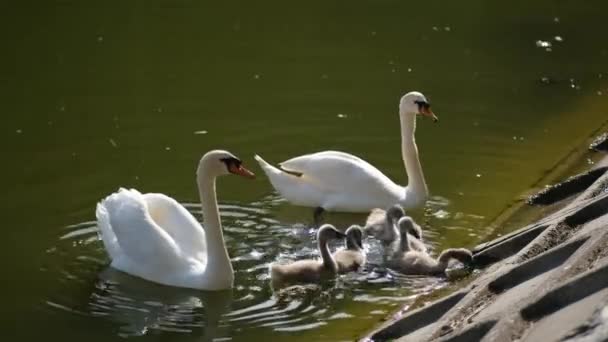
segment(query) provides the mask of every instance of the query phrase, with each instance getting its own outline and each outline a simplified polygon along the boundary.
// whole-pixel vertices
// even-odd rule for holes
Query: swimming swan
[[[411,237],[409,232],[413,230],[413,220],[409,217],[403,217],[398,222],[401,238],[399,244],[399,248],[387,263],[389,267],[404,274],[429,275],[443,275],[451,258],[458,260],[464,264],[468,264],[472,262],[472,254],[469,250],[462,248],[452,248],[444,250],[437,259],[432,258],[426,251],[421,251],[413,249],[411,243]]]
[[[346,273],[356,271],[366,263],[366,256],[365,251],[363,248],[363,231],[361,227],[357,225],[353,225],[346,230],[346,248],[334,252],[333,257],[335,261],[338,265],[339,273]]]
[[[273,166],[257,155],[255,157],[272,185],[285,199],[296,205],[315,207],[315,222],[319,222],[321,214],[325,211],[363,212],[378,208],[386,208],[397,203],[408,209],[422,205],[428,196],[428,191],[422,171],[414,135],[417,114],[432,117],[434,121],[438,120],[424,95],[418,92],[409,92],[401,98],[399,108],[402,142],[402,156],[409,179],[406,187],[397,185],[379,170],[367,162],[351,154],[334,151],[325,151],[292,158],[279,164],[280,169]]]
[[[134,189],[128,190],[123,188],[107,197],[97,205],[96,216],[105,248],[111,259],[111,267],[127,273],[157,283],[173,286],[207,290],[215,290],[231,288],[234,280],[233,270],[224,240],[217,202],[215,186],[216,177],[228,174],[235,174],[253,179],[254,174],[242,166],[239,159],[228,151],[214,150],[205,154],[200,161],[197,170],[197,180],[204,221],[204,227],[177,201],[163,194],[153,193],[142,194]]]
[[[271,275],[273,288],[277,288],[285,285],[301,283],[317,283],[325,279],[334,277],[338,272],[338,265],[330,253],[328,245],[328,241],[334,239],[342,239],[347,236],[331,225],[325,224],[318,229],[317,238],[318,247],[321,255],[321,260],[316,259],[300,260],[287,264],[279,264],[275,263],[271,265]]]

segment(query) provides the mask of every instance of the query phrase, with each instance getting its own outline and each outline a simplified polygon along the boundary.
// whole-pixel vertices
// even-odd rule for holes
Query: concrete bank
[[[608,155],[589,170],[546,189],[529,199],[529,205],[550,206],[555,209],[537,221],[498,239],[477,246],[474,250],[474,263],[478,273],[467,286],[431,303],[391,319],[361,339],[365,341],[516,341],[608,341]],[[602,135],[591,145],[595,153],[606,154],[608,135]]]

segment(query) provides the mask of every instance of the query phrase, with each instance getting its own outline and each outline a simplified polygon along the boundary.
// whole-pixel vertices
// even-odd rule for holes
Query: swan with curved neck
[[[257,155],[255,157],[269,179],[271,184],[285,199],[296,205],[316,207],[315,218],[317,222],[323,211],[365,212],[375,208],[386,208],[397,203],[408,209],[422,205],[428,196],[428,191],[422,170],[415,140],[416,115],[431,117],[434,121],[438,120],[424,95],[418,92],[410,92],[401,97],[399,109],[402,143],[402,156],[409,180],[406,187],[398,185],[369,163],[351,154],[334,151],[325,151],[296,157],[280,163],[280,168],[274,167]]]
[[[134,189],[127,190],[123,188],[107,197],[97,205],[96,216],[104,246],[110,257],[112,267],[129,274],[154,282],[166,285],[207,290],[215,290],[231,288],[234,280],[234,274],[224,240],[218,207],[215,186],[217,176],[235,174],[248,178],[253,178],[254,174],[243,167],[241,161],[230,152],[219,150],[214,150],[205,154],[200,160],[197,171],[197,181],[204,220],[204,227],[180,204],[174,199],[163,194],[153,193],[142,194]]]
[[[306,260],[299,260],[289,264],[272,264],[270,270],[272,281],[272,287],[276,289],[288,285],[303,283],[317,283],[321,281],[335,276],[339,271],[339,266],[334,259],[330,252],[328,244],[329,240],[346,238],[346,236],[331,225],[325,224],[318,229],[317,236],[317,242],[319,251],[321,255],[321,260],[310,259]]]

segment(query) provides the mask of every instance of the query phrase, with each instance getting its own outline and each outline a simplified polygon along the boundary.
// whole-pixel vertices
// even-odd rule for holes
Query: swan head
[[[416,227],[418,226],[411,217],[407,216],[403,216],[405,217],[400,218],[398,222],[399,231],[402,236],[408,233],[411,235],[416,236],[418,235]]]
[[[400,103],[400,113],[405,114],[415,114],[424,116],[432,118],[433,122],[438,122],[438,118],[433,112],[430,107],[431,107],[430,103],[422,93],[415,91],[413,91],[406,94],[401,98]]]
[[[363,231],[361,227],[357,225],[352,225],[346,230],[347,246],[348,249],[359,249],[363,248],[363,242],[362,244],[363,236]]]
[[[317,234],[317,238],[319,242],[326,242],[330,240],[338,239],[342,239],[346,238],[346,235],[339,231],[333,226],[329,224],[324,224],[319,229]]]
[[[243,166],[241,160],[233,154],[227,151],[221,150],[213,150],[206,153],[201,159],[197,173],[201,173],[202,171],[213,176],[219,176],[233,174],[252,179],[255,178],[255,174],[244,167]]]

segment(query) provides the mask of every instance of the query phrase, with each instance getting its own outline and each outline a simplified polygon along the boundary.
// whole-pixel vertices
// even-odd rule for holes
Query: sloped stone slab
[[[413,311],[395,321],[391,322],[386,326],[373,333],[368,340],[376,342],[383,341],[388,341],[408,334],[414,331],[422,328],[428,325],[436,323],[443,314],[448,311],[462,299],[468,292],[461,291],[453,294],[445,298],[427,306]]]
[[[527,203],[533,205],[549,205],[560,201],[585,190],[590,186],[598,179],[608,171],[608,167],[600,167],[571,177],[564,181],[549,187],[529,197]]]
[[[608,132],[603,134],[598,137],[590,144],[589,148],[593,150],[598,151],[608,152]]]

